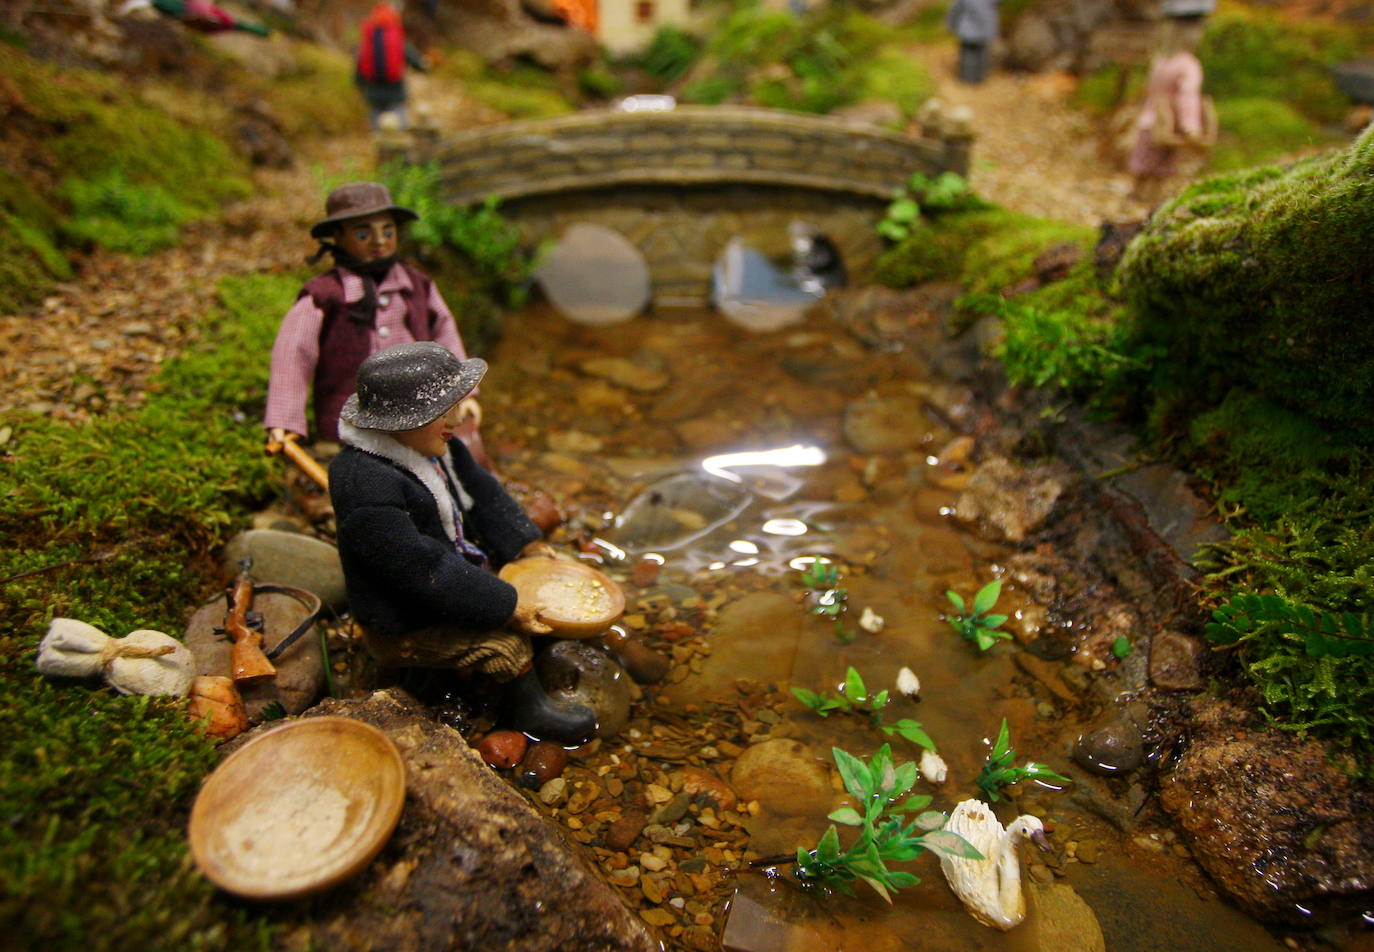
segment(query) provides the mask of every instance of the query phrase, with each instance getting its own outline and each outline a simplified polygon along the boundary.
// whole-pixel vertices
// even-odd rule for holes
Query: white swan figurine
[[[951,888],[974,918],[986,925],[1005,931],[1019,924],[1025,916],[1025,902],[1021,891],[1019,861],[1016,848],[1020,837],[1032,839],[1043,849],[1049,850],[1042,821],[1031,815],[1018,816],[1005,830],[987,805],[978,800],[970,799],[959,803],[951,813],[944,829],[959,835],[975,847],[985,858],[981,860],[973,860],[940,853],[939,858],[942,871]]]

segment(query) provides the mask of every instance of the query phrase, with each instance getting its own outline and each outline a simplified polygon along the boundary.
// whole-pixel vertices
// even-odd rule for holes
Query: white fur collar
[[[414,475],[429,490],[435,501],[445,531],[450,540],[456,542],[458,536],[455,521],[453,499],[446,484],[427,457],[399,442],[387,431],[356,427],[343,420],[339,420],[339,434],[341,442],[375,456],[390,460]],[[440,461],[459,493],[458,505],[465,511],[471,509],[473,501],[463,488],[454,471],[450,455],[447,450]]]

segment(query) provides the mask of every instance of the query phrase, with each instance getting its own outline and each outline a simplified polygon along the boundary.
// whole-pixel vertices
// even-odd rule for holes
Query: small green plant
[[[857,632],[842,623],[842,617],[848,609],[848,590],[839,586],[840,577],[837,567],[831,563],[813,559],[802,573],[802,582],[814,596],[811,609],[812,613],[829,619],[833,622],[835,636],[841,643],[848,644],[855,639]]]
[[[1011,748],[1007,720],[1003,718],[998,736],[975,782],[991,802],[996,802],[1002,798],[1000,792],[1003,788],[1026,779],[1054,781],[1060,783],[1070,783],[1070,779],[1052,771],[1047,765],[1031,761],[1019,767],[1011,766],[1016,752]]]
[[[995,605],[1001,591],[1002,579],[996,579],[981,588],[974,597],[971,607],[967,608],[963,597],[952,590],[946,592],[947,597],[958,613],[945,618],[951,627],[963,637],[977,645],[980,651],[988,651],[998,639],[1011,640],[1012,634],[997,630],[1009,616],[997,614],[988,614]]]
[[[852,713],[867,716],[873,724],[889,736],[897,735],[933,752],[937,749],[933,741],[918,722],[908,717],[886,725],[882,712],[889,702],[889,692],[885,689],[869,698],[864,680],[853,667],[849,667],[840,693],[819,693],[793,686],[792,693],[800,702],[820,716],[827,717],[833,712]]]
[[[901,188],[888,207],[885,217],[876,228],[882,237],[899,243],[910,238],[919,224],[922,213],[931,214],[966,211],[986,207],[984,203],[971,192],[965,179],[956,173],[945,171],[932,178],[919,172],[913,174],[905,187]]]
[[[1111,646],[1111,651],[1114,657],[1118,659],[1123,659],[1127,657],[1131,654],[1133,647],[1129,639],[1124,636],[1118,636],[1113,642]]]
[[[700,55],[702,47],[701,40],[677,26],[665,25],[658,29],[638,61],[644,70],[664,84],[669,84],[679,79],[689,71]]]
[[[932,797],[921,795],[906,797],[918,777],[915,763],[894,764],[889,744],[884,744],[867,763],[838,748],[831,750],[845,786],[860,808],[842,807],[829,814],[832,824],[813,849],[798,848],[793,871],[799,880],[822,883],[852,897],[854,881],[866,882],[889,903],[893,892],[920,882],[914,874],[889,869],[887,864],[913,860],[928,849],[970,859],[982,859],[983,855],[959,835],[942,829],[947,818],[942,812],[925,810]],[[836,823],[858,828],[858,837],[847,849],[841,850]]]

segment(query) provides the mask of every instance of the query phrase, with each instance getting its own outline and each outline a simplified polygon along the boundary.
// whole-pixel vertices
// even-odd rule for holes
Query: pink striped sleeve
[[[437,284],[431,283],[428,305],[429,309],[436,315],[434,340],[447,348],[457,356],[465,359],[467,355],[457,329],[455,319],[438,289]]]
[[[309,295],[302,295],[284,317],[273,347],[264,422],[266,428],[279,427],[304,436],[308,433],[306,407],[319,354],[319,336],[323,314]]]

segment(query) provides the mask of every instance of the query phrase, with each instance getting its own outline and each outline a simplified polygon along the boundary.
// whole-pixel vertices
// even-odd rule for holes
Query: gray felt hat
[[[418,214],[411,209],[394,204],[387,186],[371,182],[358,182],[340,186],[331,191],[326,200],[326,218],[313,225],[310,232],[311,236],[318,239],[327,238],[338,224],[342,222],[383,212],[391,212],[398,224],[418,219]]]
[[[356,427],[392,431],[413,430],[434,421],[476,387],[487,370],[487,364],[481,358],[460,359],[443,346],[433,342],[414,342],[394,346],[373,354],[362,363],[358,373],[357,392],[348,398],[340,412],[341,418]]]

